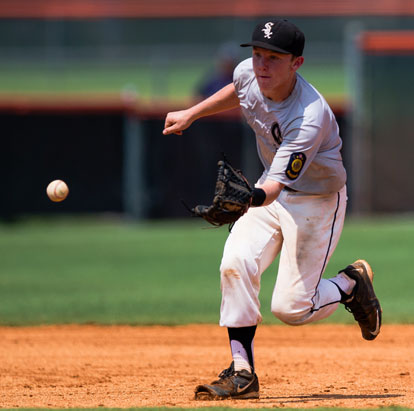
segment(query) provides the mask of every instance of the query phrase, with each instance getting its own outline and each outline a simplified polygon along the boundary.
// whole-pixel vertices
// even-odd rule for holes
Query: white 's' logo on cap
[[[273,34],[272,30],[272,26],[275,24],[271,22],[269,22],[265,24],[265,28],[261,30],[264,32],[264,37],[268,39],[270,39]]]

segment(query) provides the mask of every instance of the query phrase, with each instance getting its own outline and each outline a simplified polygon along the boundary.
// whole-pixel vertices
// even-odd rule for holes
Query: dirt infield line
[[[414,390],[412,377],[414,373],[414,326],[386,325],[377,340],[370,342],[362,340],[357,326],[334,325],[315,325],[300,327],[276,326],[259,326],[256,340],[256,366],[261,386],[261,398],[257,400],[211,402],[197,402],[192,399],[195,385],[212,380],[230,361],[226,330],[214,325],[197,325],[170,327],[156,326],[151,327],[70,325],[66,326],[0,327],[0,407],[5,408],[70,408],[113,407],[118,408],[167,406],[174,407],[200,407],[213,406],[241,408],[284,407],[294,408],[331,407],[362,408],[393,406],[414,408]]]

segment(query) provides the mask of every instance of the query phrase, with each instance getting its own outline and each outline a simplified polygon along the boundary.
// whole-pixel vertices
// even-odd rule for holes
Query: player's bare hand
[[[172,112],[168,113],[165,122],[163,133],[164,135],[173,134],[182,135],[182,131],[186,129],[191,125],[194,120],[191,117],[188,110],[181,110],[183,111]]]

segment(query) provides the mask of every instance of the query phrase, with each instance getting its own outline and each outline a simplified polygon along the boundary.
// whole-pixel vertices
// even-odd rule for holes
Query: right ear
[[[304,62],[304,58],[303,56],[299,56],[297,57],[296,57],[292,65],[292,67],[296,72],[299,69]]]

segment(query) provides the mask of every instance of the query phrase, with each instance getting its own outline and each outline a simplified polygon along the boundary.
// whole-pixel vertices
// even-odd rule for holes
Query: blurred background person
[[[201,81],[197,87],[195,95],[197,99],[203,99],[210,96],[225,86],[233,81],[233,72],[239,61],[240,53],[238,49],[238,45],[232,42],[225,42],[219,48],[217,54],[217,59],[215,65],[215,69],[206,73],[205,77]]]

